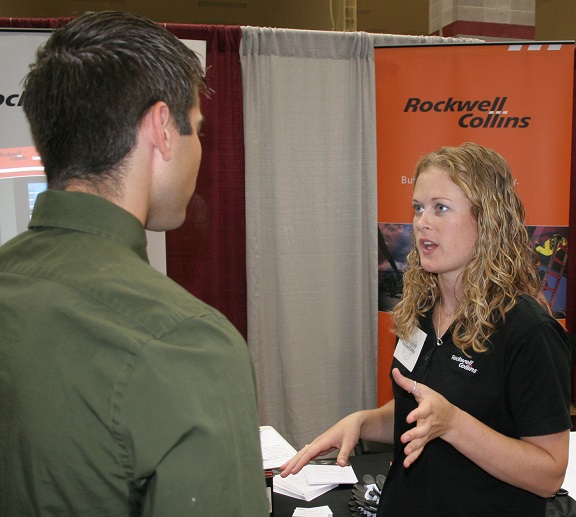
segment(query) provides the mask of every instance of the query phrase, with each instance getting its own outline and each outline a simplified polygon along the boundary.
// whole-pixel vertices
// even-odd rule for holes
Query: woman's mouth
[[[433,241],[422,239],[420,241],[420,249],[424,252],[431,252],[435,249],[437,248],[437,243],[436,245]]]

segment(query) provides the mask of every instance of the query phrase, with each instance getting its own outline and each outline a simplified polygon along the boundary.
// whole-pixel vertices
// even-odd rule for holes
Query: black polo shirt
[[[430,312],[420,324],[427,336],[420,355],[411,373],[395,358],[392,367],[398,367],[402,374],[437,391],[458,407],[502,434],[515,438],[553,434],[570,428],[570,356],[568,338],[562,326],[544,311],[536,301],[527,297],[521,297],[515,307],[506,314],[505,324],[491,337],[488,352],[482,353],[468,352],[468,356],[455,347],[449,333],[443,336],[443,344],[438,347]],[[499,516],[544,516],[546,500],[534,494],[500,481],[484,471],[440,438],[427,444],[418,460],[408,470],[401,465],[405,457],[399,438],[410,427],[405,418],[417,405],[413,396],[397,386],[393,381],[395,404],[395,430],[396,455],[383,492],[378,515],[389,517],[432,516],[446,517]]]

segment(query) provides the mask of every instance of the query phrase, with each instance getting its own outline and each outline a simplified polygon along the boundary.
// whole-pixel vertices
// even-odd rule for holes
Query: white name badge
[[[406,341],[400,339],[398,342],[393,355],[400,363],[412,373],[414,367],[421,352],[427,335],[421,329],[417,329],[415,333]]]

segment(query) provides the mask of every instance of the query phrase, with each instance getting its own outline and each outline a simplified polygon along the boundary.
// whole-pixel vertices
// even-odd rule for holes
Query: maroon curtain
[[[208,84],[212,91],[209,98],[201,98],[201,107],[205,120],[202,139],[203,155],[196,191],[188,207],[188,218],[181,228],[167,233],[167,274],[191,293],[223,312],[246,338],[247,332],[246,296],[244,154],[242,87],[241,67],[239,53],[242,29],[236,26],[162,24],[180,39],[205,40],[207,47],[206,63]],[[0,18],[0,27],[17,28],[52,29],[60,27],[71,21],[73,17],[61,18]]]
[[[63,18],[0,18],[0,28],[15,28],[24,29],[28,28],[39,29],[55,29],[63,26],[73,19],[73,17],[67,17]]]
[[[242,80],[239,47],[242,33],[240,27],[220,26],[197,26],[168,24],[167,28],[181,39],[205,40],[207,45],[207,78],[209,87],[214,91],[208,98],[202,98],[201,107],[205,120],[202,139],[203,155],[196,192],[188,208],[188,216],[184,225],[178,229],[167,233],[167,269],[168,275],[196,296],[223,312],[246,338],[247,333],[246,248],[244,150]]]

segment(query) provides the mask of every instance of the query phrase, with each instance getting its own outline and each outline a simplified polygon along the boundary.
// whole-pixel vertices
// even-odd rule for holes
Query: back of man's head
[[[134,14],[107,11],[82,15],[61,29],[55,31],[43,47],[39,49],[36,60],[25,80],[24,110],[30,124],[34,142],[42,159],[50,188],[63,189],[73,178],[87,181],[97,186],[101,181],[112,182],[120,179],[123,159],[129,154],[135,144],[138,127],[143,115],[155,102],[164,101],[169,107],[180,134],[191,134],[189,110],[198,104],[198,93],[206,89],[204,72],[197,55],[169,32],[152,21]]]

